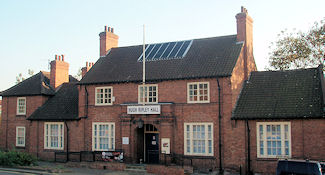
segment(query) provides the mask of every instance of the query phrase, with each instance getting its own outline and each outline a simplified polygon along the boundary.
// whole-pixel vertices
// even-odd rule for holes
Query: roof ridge
[[[170,41],[158,42],[150,43],[146,43],[146,47],[147,45],[158,44],[168,43],[175,42],[179,42],[191,40],[201,40],[210,39],[223,38],[227,38],[237,36],[237,34],[233,34],[231,35],[216,36],[212,37],[196,38],[188,39],[176,40]],[[135,45],[123,46],[111,48],[114,49],[125,48],[136,47],[143,46],[143,44],[137,44],[139,45]]]
[[[271,70],[257,71],[252,71],[252,73],[256,73],[271,72],[294,72],[308,70],[316,70],[319,68],[317,67],[312,67],[310,68],[302,68],[296,69],[282,70]]]

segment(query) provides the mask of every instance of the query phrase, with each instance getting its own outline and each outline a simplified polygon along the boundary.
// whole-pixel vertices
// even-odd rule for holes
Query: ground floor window
[[[114,150],[115,148],[115,123],[109,123],[95,122],[94,124],[93,122],[92,131],[93,134],[92,139],[92,147],[94,151],[105,151]]]
[[[25,145],[25,127],[17,126],[16,129],[16,146],[20,146],[24,147]]]
[[[257,122],[257,157],[266,158],[292,157],[291,156],[291,133],[290,122]]]
[[[47,122],[45,123],[44,124],[44,148],[47,149],[57,149],[62,150],[64,147],[64,126],[63,122]]]
[[[184,123],[184,154],[187,155],[196,155],[209,156],[213,156],[213,123]]]

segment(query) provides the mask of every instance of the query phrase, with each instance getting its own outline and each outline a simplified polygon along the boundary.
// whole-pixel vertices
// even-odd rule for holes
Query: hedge
[[[20,152],[15,150],[12,150],[7,152],[1,151],[0,152],[0,165],[3,166],[24,166],[35,165],[37,160],[38,159],[34,156],[28,153],[24,152]]]

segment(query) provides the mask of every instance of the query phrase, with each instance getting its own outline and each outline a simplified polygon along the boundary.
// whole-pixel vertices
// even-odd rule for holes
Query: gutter
[[[221,156],[222,152],[221,150],[222,148],[221,128],[221,117],[222,119],[221,112],[221,88],[219,83],[219,79],[217,77],[216,81],[217,79],[218,91],[218,118],[219,134],[219,174],[223,174],[222,159],[222,154]]]
[[[183,80],[200,79],[205,78],[207,79],[212,78],[210,79],[224,77],[229,77],[232,75],[230,74],[222,74],[224,75],[207,76],[188,77],[176,78],[166,78],[154,79],[146,80],[146,82],[158,82],[174,80]],[[112,84],[129,83],[142,83],[142,80],[118,80],[116,81],[109,81],[91,82],[78,82],[77,85],[95,85],[108,84]]]
[[[251,160],[250,156],[251,152],[250,139],[250,131],[249,124],[248,120],[246,120],[247,132],[247,174],[251,175],[252,174],[251,169]]]
[[[69,161],[69,128],[66,121],[64,122],[67,129],[67,151],[66,155],[67,157],[67,161]]]
[[[84,110],[85,114],[85,117],[88,117],[88,95],[89,97],[88,91],[86,85],[85,86],[85,103],[86,101],[85,112]]]
[[[83,122],[83,128],[84,126],[83,133],[84,145],[84,149],[86,149],[86,120],[88,116],[88,104],[89,106],[88,102],[88,98],[89,94],[86,86],[85,84],[85,100],[86,104],[85,109],[84,113],[85,111],[85,116]]]
[[[9,97],[7,97],[7,105],[6,103],[7,107],[7,111],[5,112],[7,112],[6,125],[6,149],[8,149],[8,123],[9,121],[8,116],[9,110],[8,112],[9,108],[8,110],[9,102]]]

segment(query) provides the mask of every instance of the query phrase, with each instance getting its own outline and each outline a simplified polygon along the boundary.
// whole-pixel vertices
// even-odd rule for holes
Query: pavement
[[[40,161],[37,166],[28,166],[6,167],[0,167],[0,175],[22,175],[20,174],[27,175],[152,175],[152,174],[140,172],[117,171],[105,170],[96,169],[84,168],[80,168],[66,167],[64,163],[60,163],[46,162]]]
[[[153,175],[155,174],[148,173],[141,171],[127,171],[129,170],[121,171],[117,171],[98,169],[92,169],[84,167],[80,167],[76,168],[74,167],[68,166],[68,164],[63,163],[59,163],[49,162],[39,161],[37,166],[29,166],[7,167],[0,167],[0,175]],[[219,173],[215,172],[209,172],[204,173],[200,172],[194,172],[193,175],[216,175]],[[224,174],[231,175],[237,175],[239,174],[226,173]]]

